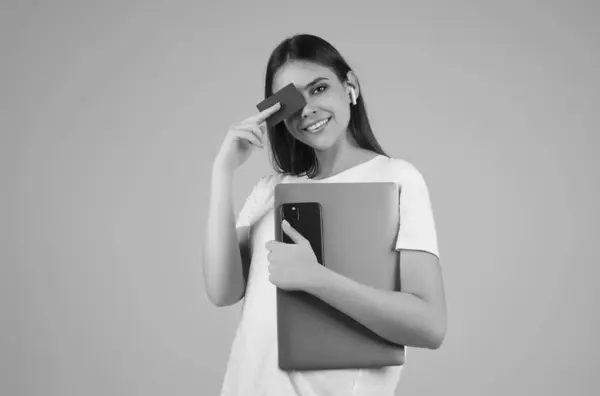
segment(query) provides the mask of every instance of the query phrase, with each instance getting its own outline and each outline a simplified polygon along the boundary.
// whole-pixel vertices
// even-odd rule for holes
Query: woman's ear
[[[360,94],[360,88],[358,83],[358,79],[353,71],[349,71],[347,74],[347,78],[346,82],[348,93],[350,97],[354,104],[358,98]]]

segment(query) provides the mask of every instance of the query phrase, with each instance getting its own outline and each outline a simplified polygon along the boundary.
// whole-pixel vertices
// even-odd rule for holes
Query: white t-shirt
[[[231,349],[223,384],[221,396],[326,396],[348,395],[357,396],[393,396],[403,366],[395,366],[373,369],[354,369],[307,371],[282,371],[278,366],[276,311],[276,288],[269,280],[265,243],[274,239],[273,191],[277,183],[376,182],[397,182],[400,187],[400,223],[396,248],[428,251],[439,257],[436,230],[428,190],[421,173],[407,161],[379,155],[370,160],[325,179],[312,180],[305,176],[287,176],[276,174],[265,176],[256,184],[239,213],[236,227],[250,226],[250,244],[252,251],[250,270],[240,320]]]

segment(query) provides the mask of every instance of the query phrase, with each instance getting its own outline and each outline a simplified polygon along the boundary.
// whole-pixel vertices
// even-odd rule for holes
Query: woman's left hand
[[[282,221],[282,226],[283,232],[289,236],[294,243],[290,244],[276,241],[268,241],[265,246],[268,250],[267,260],[269,261],[269,270],[270,274],[269,279],[275,286],[284,290],[301,290],[305,291],[308,287],[313,286],[322,279],[326,270],[318,261],[312,248],[309,241],[305,238],[286,221]]]

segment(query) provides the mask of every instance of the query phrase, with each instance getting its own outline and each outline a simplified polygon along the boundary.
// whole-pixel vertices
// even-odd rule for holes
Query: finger
[[[280,242],[275,240],[271,240],[265,244],[265,248],[270,251],[274,251],[281,247],[283,247],[287,246],[287,244],[283,242]]]
[[[246,130],[242,129],[236,129],[236,131],[235,138],[245,140],[254,145],[258,147],[263,147],[261,140],[251,131]]]
[[[247,131],[255,135],[258,139],[263,147],[264,147],[264,132],[258,124],[249,122],[250,123],[244,123],[239,126],[239,128]]]
[[[305,242],[306,240],[303,236],[288,223],[287,220],[283,220],[282,223],[282,228],[285,233],[291,238],[294,243],[299,244]]]
[[[265,122],[258,124],[257,125],[263,139],[267,132],[267,126]]]
[[[252,128],[252,130],[257,137],[258,137],[260,141],[262,146],[264,147],[265,140],[264,137],[264,132],[262,128],[258,125],[253,125]]]
[[[248,120],[251,120],[259,124],[263,122],[270,116],[279,110],[281,106],[279,102],[274,105],[262,111],[256,115],[249,118],[251,119]]]

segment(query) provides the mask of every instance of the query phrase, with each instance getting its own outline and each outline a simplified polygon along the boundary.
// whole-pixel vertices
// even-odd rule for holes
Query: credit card
[[[260,112],[274,105],[279,102],[281,106],[279,110],[266,119],[266,123],[268,127],[272,127],[276,125],[292,115],[296,112],[304,108],[307,103],[304,97],[294,84],[290,83],[272,95],[256,105],[256,106]]]

